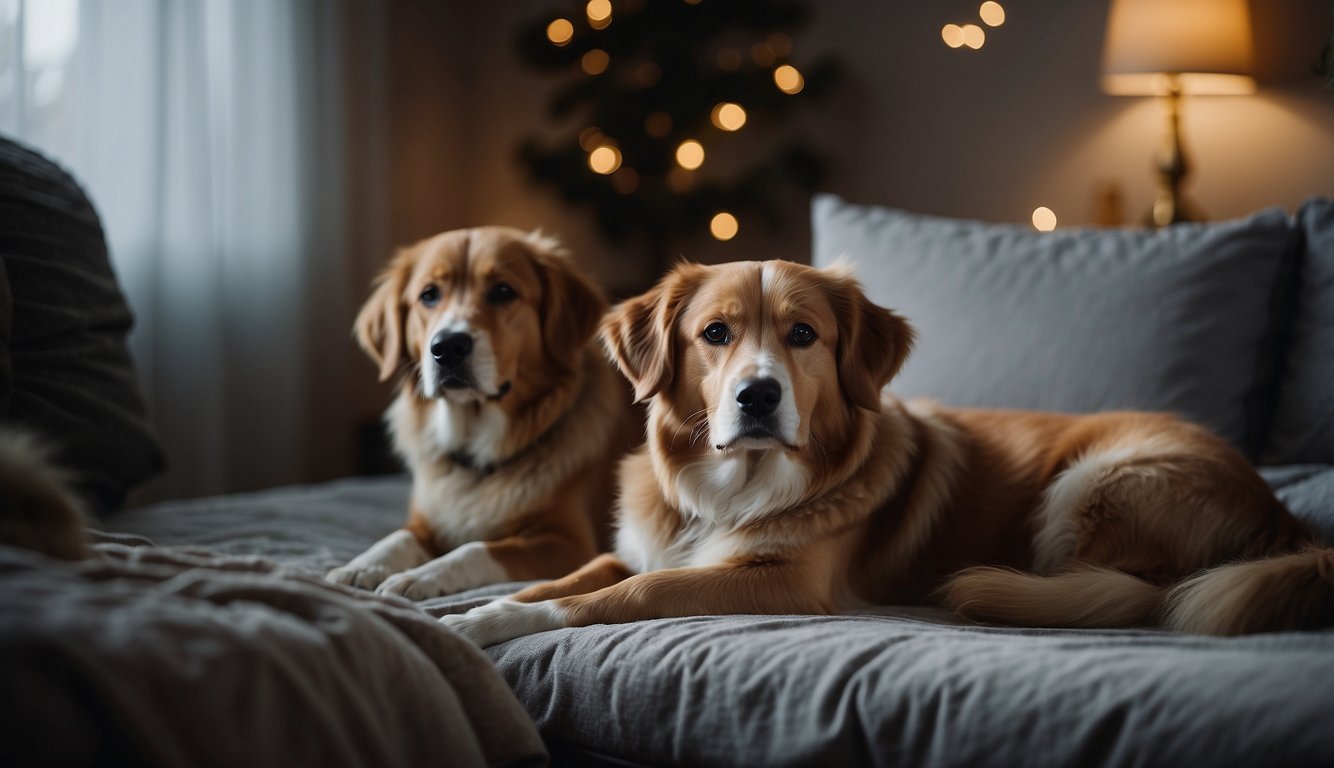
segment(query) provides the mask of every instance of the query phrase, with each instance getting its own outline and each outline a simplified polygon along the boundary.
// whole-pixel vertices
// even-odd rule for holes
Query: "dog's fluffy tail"
[[[1204,571],[1174,587],[1167,595],[1163,613],[1164,624],[1179,631],[1214,635],[1236,635],[1272,631],[1317,629],[1334,625],[1334,550],[1312,547],[1298,552],[1259,560],[1230,564]]]
[[[1334,626],[1334,549],[1308,548],[1298,552],[1211,568],[1171,587],[1159,586],[1114,569],[1079,564],[1049,577],[998,568],[973,568],[960,572],[944,586],[944,601],[964,617],[1015,625],[1075,627],[1116,627],[1161,624],[1176,631],[1201,634],[1234,635],[1276,631],[1313,629]]]
[[[1079,564],[1053,575],[1045,576],[1003,568],[979,567],[963,570],[950,579],[943,591],[944,602],[961,615],[975,619],[1022,626],[1099,627],[1118,627],[1152,623],[1164,601],[1165,589],[1117,570]]]

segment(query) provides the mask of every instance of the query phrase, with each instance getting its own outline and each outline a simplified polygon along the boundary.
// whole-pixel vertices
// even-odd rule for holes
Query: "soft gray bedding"
[[[933,609],[886,609],[876,616],[810,617],[708,617],[562,630],[519,639],[487,649],[550,742],[636,762],[686,765],[929,765],[933,766],[1334,765],[1334,737],[1327,725],[1334,708],[1334,631],[1225,639],[1174,635],[1157,631],[1068,631],[971,626]],[[1334,470],[1323,465],[1263,469],[1286,503],[1329,542],[1334,542]]]
[[[381,490],[398,495],[398,484],[354,483],[150,509],[126,515],[126,527],[177,545],[189,541],[209,545],[198,549],[100,544],[95,558],[76,564],[51,561],[26,551],[0,547],[0,690],[5,691],[0,733],[6,765],[319,765],[323,766],[542,765],[547,755],[535,727],[484,654],[409,604],[331,585],[298,567],[316,567],[373,537],[359,526],[363,503],[383,523]],[[288,562],[283,567],[260,555]]]
[[[707,617],[555,631],[486,649],[557,755],[659,764],[722,765],[1073,765],[1334,764],[1334,741],[1325,725],[1334,704],[1334,632],[1298,633],[1231,639],[1177,636],[1155,631],[1061,631],[1005,629],[970,625],[930,609],[887,609],[876,614],[838,617]],[[357,481],[150,508],[115,518],[116,529],[147,536],[162,544],[204,544],[214,551],[253,553],[314,573],[346,559],[401,522],[407,490],[403,479]],[[1334,542],[1334,471],[1327,467],[1283,467],[1264,472],[1293,510]],[[511,588],[502,586],[422,603],[430,615],[461,610]],[[336,591],[338,601],[357,599]],[[367,597],[359,605],[383,605]]]

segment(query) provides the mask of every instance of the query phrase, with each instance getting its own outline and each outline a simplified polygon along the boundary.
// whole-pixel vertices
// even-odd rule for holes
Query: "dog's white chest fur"
[[[809,487],[809,472],[803,465],[791,459],[784,450],[741,451],[687,464],[677,475],[675,483],[679,504],[683,512],[726,529],[736,528],[759,519],[771,513],[795,506]]]
[[[487,538],[512,515],[527,512],[527,504],[515,504],[514,494],[506,493],[484,475],[463,468],[441,471],[442,467],[454,466],[441,460],[453,454],[465,454],[474,465],[492,464],[502,457],[501,452],[508,425],[505,413],[498,406],[453,403],[442,399],[436,401],[415,439],[407,439],[412,433],[411,411],[404,395],[391,406],[387,416],[399,449],[413,470],[413,496],[419,512],[427,519],[438,536],[448,532],[449,545]]]
[[[686,520],[672,537],[664,537],[659,528],[635,515],[622,515],[616,541],[617,556],[638,572],[677,567],[700,567],[722,563],[731,558],[753,554],[754,538],[738,534],[738,527],[798,504],[809,485],[809,471],[779,450],[748,456],[743,452],[694,463],[684,468],[675,480],[679,506]]]
[[[456,403],[444,399],[436,401],[425,433],[426,441],[437,457],[457,453],[465,453],[478,465],[493,464],[501,457],[502,443],[506,436],[508,421],[505,413],[497,406],[490,404]]]

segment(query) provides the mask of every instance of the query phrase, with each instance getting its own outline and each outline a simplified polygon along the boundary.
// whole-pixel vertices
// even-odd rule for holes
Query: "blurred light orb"
[[[643,61],[634,69],[634,78],[637,84],[642,87],[647,88],[657,83],[661,76],[661,67],[652,61]]]
[[[586,14],[591,26],[596,29],[601,29],[607,26],[611,22],[612,8],[610,0],[589,0],[586,6]]]
[[[600,49],[593,49],[586,52],[581,59],[581,67],[586,74],[593,75],[599,75],[606,71],[610,61],[609,56],[606,52]]]
[[[588,162],[590,169],[599,174],[605,175],[612,174],[620,167],[622,160],[621,152],[613,145],[605,144],[594,149],[589,155]]]
[[[767,67],[772,65],[775,60],[775,55],[766,42],[753,44],[751,51],[751,57],[755,64],[762,67]]]
[[[740,51],[735,48],[724,48],[719,50],[716,57],[718,66],[721,70],[729,72],[737,70],[740,66],[742,62],[742,55]]]
[[[1035,209],[1032,214],[1032,221],[1033,225],[1038,231],[1047,232],[1054,230],[1057,225],[1057,218],[1054,212],[1049,208],[1042,206]]]
[[[961,27],[964,45],[974,50],[979,49],[985,44],[985,31],[980,27],[973,24],[968,24]]]
[[[775,69],[773,75],[775,83],[779,89],[785,93],[792,94],[799,93],[804,87],[804,79],[800,72],[792,65],[784,64]]]
[[[657,111],[648,115],[645,121],[645,130],[648,135],[655,138],[664,138],[671,132],[673,125],[673,121],[671,117],[667,112]]]
[[[781,57],[786,56],[792,52],[792,41],[788,36],[782,33],[775,33],[768,36],[767,43],[769,48],[775,56]]]
[[[678,166],[670,169],[667,174],[667,186],[672,192],[680,194],[688,191],[695,185],[695,175],[691,172],[684,169]]]
[[[737,234],[739,230],[739,225],[737,219],[733,214],[724,211],[718,213],[713,216],[710,222],[710,232],[714,238],[720,241],[728,241],[734,238]]]
[[[573,25],[569,20],[562,18],[557,18],[548,25],[546,29],[546,33],[549,40],[554,44],[558,46],[563,46],[569,43],[572,38],[574,30]]]
[[[999,3],[992,0],[987,0],[987,2],[982,3],[979,9],[979,15],[983,22],[989,26],[994,27],[999,27],[1005,22],[1005,12],[1003,7]]]
[[[711,119],[714,125],[723,131],[735,131],[743,127],[747,119],[747,115],[743,107],[738,104],[729,102],[721,102],[714,107],[711,114]]]
[[[941,35],[942,39],[949,48],[960,48],[964,43],[964,35],[963,30],[959,25],[953,24],[947,24],[942,28]]]
[[[678,164],[687,170],[696,170],[704,163],[705,153],[703,146],[697,140],[689,139],[680,144],[677,148],[675,155]]]
[[[622,167],[612,175],[611,180],[613,188],[618,192],[625,195],[633,193],[637,188],[639,184],[639,175],[633,168],[627,167]]]
[[[587,152],[591,152],[604,143],[604,135],[597,126],[591,126],[580,132],[578,141],[581,147]]]

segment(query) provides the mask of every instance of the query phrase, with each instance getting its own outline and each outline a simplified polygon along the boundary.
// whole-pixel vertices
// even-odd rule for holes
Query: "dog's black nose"
[[[451,368],[456,366],[467,358],[473,349],[473,339],[469,334],[461,332],[440,332],[432,340],[430,346],[431,353],[435,359],[442,367]]]
[[[782,398],[782,388],[778,381],[771,377],[744,379],[738,386],[736,392],[736,399],[740,406],[742,412],[754,417],[761,417],[771,415],[777,408]]]

